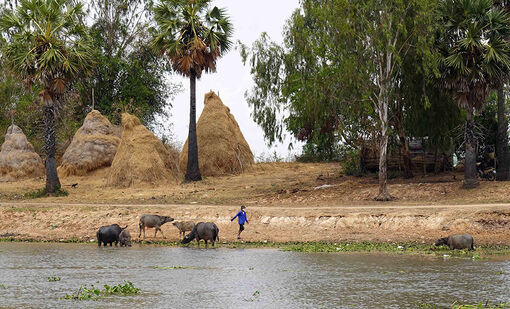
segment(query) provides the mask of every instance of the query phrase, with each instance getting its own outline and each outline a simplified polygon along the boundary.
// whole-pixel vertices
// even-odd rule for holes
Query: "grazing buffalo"
[[[468,234],[462,234],[458,235],[454,235],[438,239],[435,243],[436,246],[445,245],[449,246],[451,250],[458,249],[463,249],[474,250],[474,240],[472,236]]]
[[[206,249],[208,245],[208,241],[211,241],[213,247],[216,240],[220,241],[219,240],[219,229],[214,223],[210,222],[205,223],[201,222],[196,224],[192,231],[187,235],[184,238],[181,242],[183,244],[190,243],[193,239],[197,239],[197,246],[199,247],[200,240],[203,239],[205,242]]]
[[[179,222],[173,222],[172,224],[178,228],[180,236],[182,235],[183,239],[186,231],[192,231],[195,226],[194,222],[188,221],[183,221]]]
[[[131,247],[131,237],[130,232],[126,230],[122,230],[122,231],[119,236],[119,240],[120,244],[121,247],[126,246]]]
[[[98,246],[100,247],[102,242],[105,246],[108,244],[112,245],[114,242],[116,247],[119,241],[119,236],[127,227],[122,228],[117,224],[112,224],[112,225],[100,227],[96,234],[97,238]]]
[[[150,215],[145,214],[141,216],[139,223],[139,227],[140,231],[139,234],[139,238],[140,238],[142,230],[143,230],[144,238],[145,240],[145,227],[150,228],[155,228],[155,233],[154,237],[156,237],[157,231],[159,230],[163,237],[164,239],[165,237],[161,230],[161,226],[166,223],[175,220],[172,218],[167,216],[151,215]]]

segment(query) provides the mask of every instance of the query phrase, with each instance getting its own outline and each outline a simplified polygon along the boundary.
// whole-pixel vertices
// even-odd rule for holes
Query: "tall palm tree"
[[[510,153],[508,145],[508,121],[506,115],[506,109],[505,105],[506,101],[505,97],[504,84],[501,84],[498,89],[497,112],[498,124],[496,146],[497,172],[496,175],[496,180],[501,181],[506,181],[510,179]],[[510,13],[510,0],[494,0],[494,4],[504,9],[508,13]]]
[[[94,63],[88,43],[87,30],[82,21],[84,16],[83,4],[74,0],[20,0],[19,5],[12,10],[5,10],[0,17],[0,30],[5,41],[2,47],[2,56],[10,69],[19,76],[25,83],[38,85],[43,89],[37,94],[43,109],[45,127],[44,140],[46,175],[46,192],[50,194],[61,188],[57,173],[55,154],[55,109],[64,99],[64,94],[69,87],[76,78],[91,71]]]
[[[477,131],[473,120],[474,112],[482,108],[490,91],[496,88],[506,80],[510,66],[510,46],[507,40],[510,33],[510,19],[504,11],[494,6],[492,0],[443,0],[440,5],[441,20],[444,27],[439,36],[439,47],[443,57],[440,64],[443,83],[446,88],[452,91],[459,105],[466,111],[465,136],[464,188],[478,187],[476,164],[477,154]]]
[[[158,26],[154,39],[154,46],[168,57],[175,71],[190,79],[190,115],[188,141],[188,158],[185,182],[202,180],[199,168],[196,129],[196,80],[201,78],[202,72],[216,72],[216,60],[229,50],[232,44],[230,40],[232,33],[232,26],[224,10],[217,7],[209,8],[210,0],[162,0],[154,7],[155,19]]]

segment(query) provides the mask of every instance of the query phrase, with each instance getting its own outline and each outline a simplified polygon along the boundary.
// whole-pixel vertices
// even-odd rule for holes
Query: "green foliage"
[[[63,197],[68,196],[68,192],[60,187],[61,186],[57,186],[55,192],[50,195],[46,190],[46,188],[44,188],[31,192],[23,194],[23,198],[30,199],[34,199],[46,197],[50,196],[59,197]]]
[[[61,280],[61,277],[55,276],[50,276],[49,278],[48,276],[48,281],[51,282],[56,282]]]
[[[194,76],[200,78],[203,71],[216,72],[216,60],[228,51],[232,44],[230,39],[233,29],[225,10],[217,7],[209,8],[210,0],[197,0],[193,1],[183,0],[161,0],[154,8],[154,17],[158,27],[153,30],[154,39],[152,44],[156,50],[167,55],[175,71],[187,77]]]
[[[101,298],[114,295],[125,296],[129,296],[137,294],[141,291],[139,288],[134,287],[133,283],[129,281],[125,281],[124,284],[119,284],[114,286],[104,285],[104,290],[101,290],[93,285],[89,288],[83,286],[75,293],[71,294],[67,294],[60,299],[75,300],[97,300]]]
[[[363,168],[361,162],[361,157],[359,149],[350,149],[348,148],[344,150],[340,161],[343,169],[344,173],[350,176],[361,176],[363,173]]]
[[[114,123],[120,123],[121,112],[129,112],[136,115],[145,123],[154,127],[158,125],[156,117],[162,117],[165,121],[169,116],[168,102],[181,88],[174,83],[166,84],[165,72],[168,68],[168,64],[150,47],[150,38],[149,29],[153,18],[151,1],[129,0],[115,0],[113,1],[91,1],[91,7],[95,17],[90,30],[94,53],[98,64],[92,77],[79,86],[84,109],[92,106],[92,87],[94,91],[94,107]],[[160,129],[169,130],[168,126],[161,125]]]
[[[442,56],[440,64],[442,79],[445,87],[451,90],[460,106],[466,109],[469,113],[482,108],[491,89],[493,89],[506,79],[507,73],[510,67],[510,51],[507,40],[510,34],[510,20],[508,15],[501,9],[493,6],[493,0],[467,0],[461,1],[447,0],[441,2],[439,9],[442,25],[438,37],[437,44]]]

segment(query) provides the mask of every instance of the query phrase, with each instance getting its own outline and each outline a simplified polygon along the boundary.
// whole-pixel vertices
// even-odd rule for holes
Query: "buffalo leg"
[[[200,241],[197,237],[196,241],[197,239],[197,247],[199,247]]]
[[[166,239],[166,238],[163,233],[161,229],[159,227],[158,229],[163,238]]]
[[[208,248],[208,240],[207,239],[203,240],[205,241],[205,248]]]

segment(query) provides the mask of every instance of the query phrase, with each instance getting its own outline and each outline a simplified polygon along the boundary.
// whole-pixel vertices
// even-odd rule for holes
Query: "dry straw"
[[[253,154],[229,108],[223,104],[221,100],[215,93],[211,91],[205,95],[204,102],[204,109],[197,123],[197,136],[200,172],[204,176],[217,176],[231,174],[239,174],[250,168],[254,162]],[[181,170],[185,171],[187,163],[188,142],[187,140],[179,157],[179,163]]]
[[[73,175],[84,175],[91,171],[95,170],[102,167],[106,167],[111,165],[120,143],[119,130],[110,123],[108,119],[103,116],[99,111],[93,110],[87,115],[81,128],[76,132],[71,143],[64,154],[61,165],[58,169],[60,177],[65,177]]]
[[[0,152],[0,181],[14,181],[23,178],[31,178],[44,176],[45,174],[44,166],[41,158],[34,150],[33,146],[28,141],[21,128],[13,124],[7,130],[6,136]]]
[[[123,131],[120,145],[111,167],[108,173],[107,185],[115,187],[127,187],[139,184],[151,184],[156,185],[165,182],[175,182],[177,178],[177,166],[171,159],[169,153],[161,141],[141,123],[138,118],[125,112],[122,116]]]

